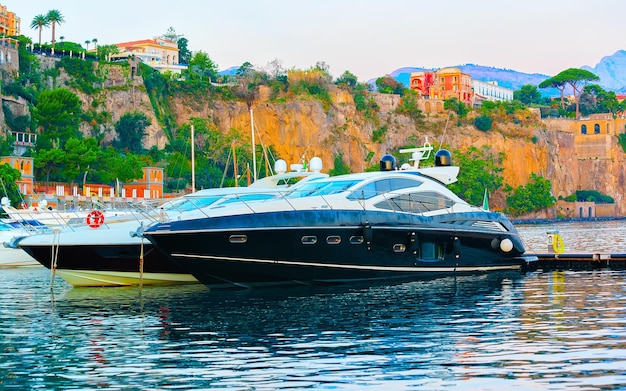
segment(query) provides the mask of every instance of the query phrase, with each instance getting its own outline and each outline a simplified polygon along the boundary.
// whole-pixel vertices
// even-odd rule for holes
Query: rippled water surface
[[[611,220],[607,221],[584,221],[572,223],[564,222],[560,223],[516,225],[517,229],[523,237],[528,251],[538,253],[544,253],[548,251],[546,231],[551,230],[557,230],[562,237],[564,241],[566,253],[617,253],[622,254],[626,253],[626,220]]]
[[[626,389],[626,272],[616,271],[488,274],[386,285],[272,289],[241,291],[210,291],[200,285],[172,287],[118,288],[72,288],[57,277],[51,290],[50,272],[43,268],[0,269],[0,389],[199,389],[260,390],[315,388],[357,390],[393,390]]]

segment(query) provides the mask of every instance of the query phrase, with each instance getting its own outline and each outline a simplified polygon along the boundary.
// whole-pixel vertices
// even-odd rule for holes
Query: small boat
[[[304,183],[315,178],[324,178],[328,176],[317,171],[296,172],[283,170],[283,161],[279,160],[277,164],[278,174],[258,180],[247,187],[233,187],[202,190],[173,200],[133,219],[117,220],[110,222],[104,217],[101,225],[92,227],[85,225],[78,227],[69,226],[62,230],[49,235],[28,236],[16,241],[17,245],[64,280],[74,286],[113,286],[186,284],[199,282],[195,278],[154,248],[153,244],[142,237],[141,232],[153,223],[181,219],[186,213],[236,203],[246,204],[252,200],[260,200],[274,197],[299,181]]]
[[[11,245],[11,240],[15,237],[21,237],[39,234],[45,232],[49,232],[49,228],[43,224],[35,220],[29,220],[17,221],[10,219],[2,219],[0,222],[0,267],[11,267],[34,266],[41,265],[32,257],[28,253],[21,249]]]
[[[502,214],[469,205],[445,186],[457,180],[459,167],[452,166],[450,152],[441,149],[435,156],[435,166],[420,168],[418,163],[427,157],[434,148],[428,144],[422,147],[401,151],[412,153],[414,164],[405,163],[400,169],[392,155],[385,155],[380,161],[381,171],[350,174],[321,179],[299,186],[280,198],[200,211],[177,220],[155,224],[142,234],[158,248],[209,288],[244,288],[273,285],[304,285],[428,278],[500,270],[520,270],[537,258],[524,255],[525,249],[519,234],[510,221]]]
[[[21,209],[16,208],[10,205],[8,198],[2,197],[1,207],[6,214],[13,220],[20,221],[36,220],[52,228],[64,227],[68,225],[82,225],[89,220],[94,209],[76,209],[60,210],[50,207],[45,199],[40,201],[37,206],[32,206]],[[136,211],[132,208],[122,209],[108,209],[101,205],[102,209],[96,209],[105,217],[110,220],[117,219],[131,218]]]

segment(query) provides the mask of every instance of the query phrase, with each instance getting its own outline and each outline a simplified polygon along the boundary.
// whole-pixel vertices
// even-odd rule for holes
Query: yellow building
[[[20,18],[16,16],[15,12],[8,11],[6,6],[0,4],[0,35],[12,36],[16,36],[20,35]]]

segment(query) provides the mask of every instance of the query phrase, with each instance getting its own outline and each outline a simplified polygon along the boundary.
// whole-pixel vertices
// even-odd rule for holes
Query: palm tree
[[[54,51],[55,41],[55,28],[56,24],[61,24],[65,21],[60,11],[59,11],[55,9],[48,11],[46,18],[48,20],[52,27],[52,48]]]
[[[35,16],[32,21],[30,27],[33,29],[38,29],[39,31],[39,46],[41,49],[41,40],[42,28],[45,27],[49,26],[50,22],[47,18],[46,16],[40,14],[40,15]]]
[[[89,40],[85,40],[86,48],[85,50],[88,51],[89,44],[92,42]]]

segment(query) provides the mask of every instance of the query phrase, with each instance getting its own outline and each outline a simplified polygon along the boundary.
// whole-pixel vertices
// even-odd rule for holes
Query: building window
[[[599,134],[600,132],[600,125],[598,124],[594,124],[594,134]]]
[[[581,127],[581,134],[587,134],[587,128],[586,124],[582,124]]]

